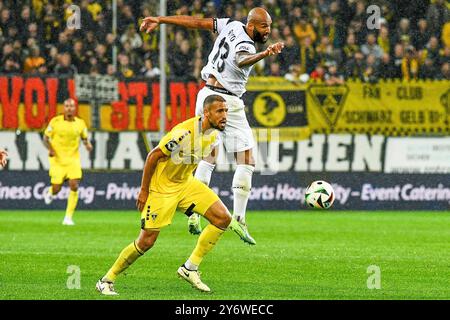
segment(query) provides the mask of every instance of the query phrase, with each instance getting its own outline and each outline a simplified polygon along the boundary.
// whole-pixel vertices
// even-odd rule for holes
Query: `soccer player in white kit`
[[[196,104],[196,115],[203,115],[203,102],[209,95],[218,94],[225,98],[228,106],[228,118],[226,128],[221,134],[221,138],[227,152],[234,153],[237,165],[232,184],[234,200],[233,211],[233,216],[245,229],[249,238],[245,217],[248,200],[250,195],[251,185],[255,164],[254,156],[252,151],[255,145],[252,131],[246,118],[245,107],[241,97],[246,91],[245,87],[253,65],[262,59],[271,55],[279,54],[285,45],[281,42],[275,43],[263,51],[256,53],[255,42],[264,43],[268,40],[270,34],[272,19],[265,9],[257,7],[249,12],[246,24],[226,18],[201,18],[184,16],[145,17],[139,29],[150,33],[160,24],[171,24],[188,28],[206,29],[218,34],[206,66],[201,70],[201,75],[206,84],[198,93]],[[207,159],[200,162],[194,176],[208,186],[215,166],[215,160]],[[199,215],[194,213],[188,218],[189,231],[194,234],[199,234],[201,230]]]

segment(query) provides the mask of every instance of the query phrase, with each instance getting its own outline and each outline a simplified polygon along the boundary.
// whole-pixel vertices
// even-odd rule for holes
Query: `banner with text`
[[[273,176],[255,174],[248,206],[248,210],[312,210],[303,203],[305,189],[309,183],[315,180],[322,179],[330,182],[335,190],[336,199],[331,210],[450,210],[450,182],[447,175],[437,174],[412,174],[408,175],[396,174],[368,173],[288,173],[284,172]],[[79,189],[78,209],[123,210],[134,210],[140,185],[141,173],[136,171],[124,173],[104,173],[92,172],[85,175]],[[34,172],[3,172],[0,176],[0,210],[9,209],[51,209],[64,210],[69,192],[68,186],[64,186],[51,206],[46,206],[43,197],[49,186],[49,178],[43,170]],[[211,187],[225,203],[228,208],[233,208],[231,186],[233,174],[216,172],[213,176],[211,183]]]
[[[77,101],[77,110],[78,116],[85,120],[89,129],[95,123],[93,119],[94,113],[89,101],[77,100],[74,79],[69,78],[39,77],[0,76],[0,129],[15,130],[43,130],[53,116],[62,113],[63,109],[62,101],[70,97]],[[306,113],[305,91],[291,85],[281,88],[268,88],[255,80],[253,87],[243,98],[246,105],[247,116],[252,127],[255,131],[257,139],[264,140],[278,139],[287,140],[303,139],[309,135],[308,124]],[[160,119],[160,85],[156,82],[151,82],[146,79],[128,79],[118,83],[119,101],[99,105],[100,128],[95,128],[104,131],[146,131],[155,132],[159,131]],[[168,131],[179,123],[194,116],[197,92],[203,87],[204,83],[188,82],[169,82],[167,91],[166,122],[165,126]],[[268,134],[259,134],[260,129],[266,129],[277,128],[272,134],[268,129]]]
[[[419,81],[403,82],[399,80],[388,80],[373,84],[357,82],[349,82],[345,85],[337,86],[329,86],[322,84],[309,84],[307,91],[308,119],[311,131],[315,132],[354,133],[365,133],[391,135],[438,134],[450,134],[450,81]]]

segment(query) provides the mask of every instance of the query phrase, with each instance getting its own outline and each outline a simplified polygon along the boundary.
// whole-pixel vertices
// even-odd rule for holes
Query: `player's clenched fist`
[[[160,24],[159,17],[146,17],[148,18],[144,18],[144,19],[140,26],[140,30],[141,32],[144,31],[147,33],[149,33],[156,29],[159,24]]]
[[[269,56],[281,53],[281,52],[284,47],[284,43],[282,42],[277,42],[277,43],[270,45],[266,50],[267,55]]]

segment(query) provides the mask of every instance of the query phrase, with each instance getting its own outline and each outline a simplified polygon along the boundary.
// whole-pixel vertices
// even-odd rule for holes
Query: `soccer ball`
[[[312,182],[306,189],[305,194],[305,201],[307,205],[313,208],[322,209],[327,209],[331,207],[334,201],[335,197],[333,188],[330,184],[321,180]]]

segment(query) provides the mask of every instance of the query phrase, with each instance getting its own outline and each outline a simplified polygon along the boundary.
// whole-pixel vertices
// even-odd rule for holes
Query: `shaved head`
[[[69,98],[65,100],[64,103],[65,104],[71,104],[75,105],[75,100],[71,98]]]
[[[65,119],[69,119],[70,120],[74,118],[76,111],[76,104],[74,99],[70,98],[69,98],[64,101],[64,115]]]
[[[247,19],[248,22],[255,22],[253,23],[262,22],[272,22],[272,20],[269,14],[265,9],[260,7],[255,7],[257,8],[253,8],[249,13]]]
[[[272,20],[269,14],[265,9],[260,7],[256,7],[251,10],[248,15],[246,28],[249,34],[255,42],[264,43],[268,40],[270,33],[270,27],[272,23]]]

